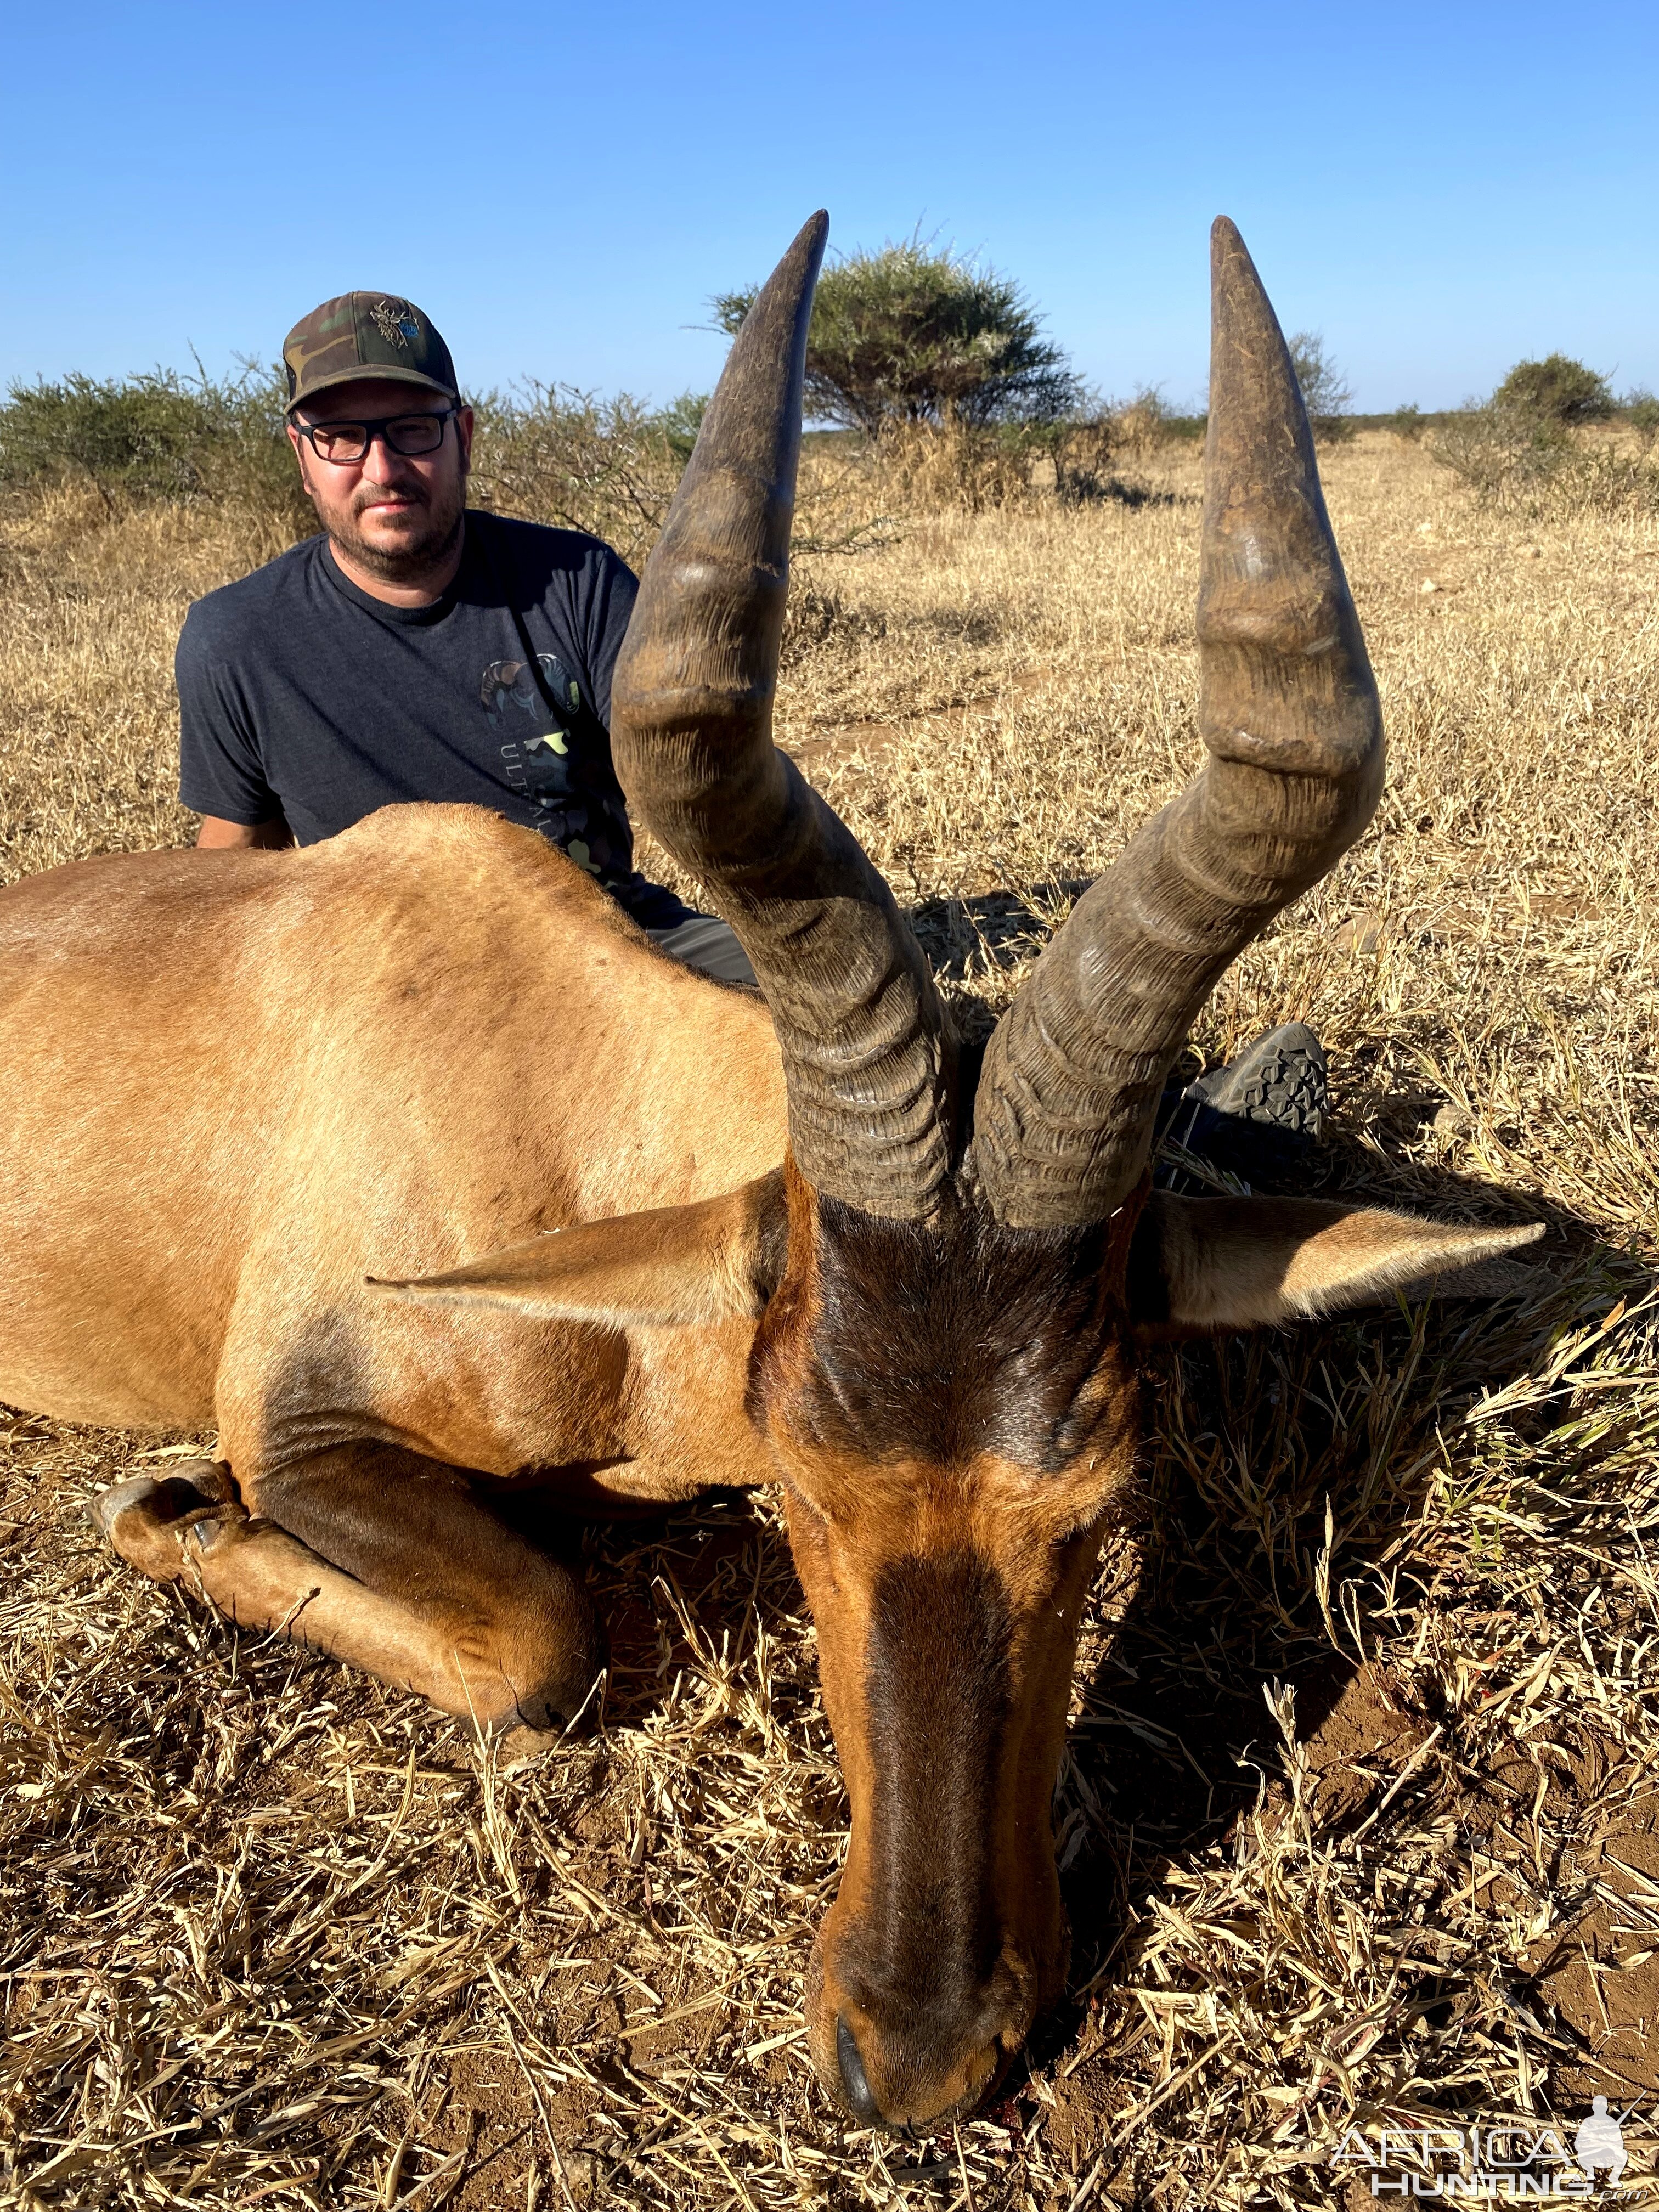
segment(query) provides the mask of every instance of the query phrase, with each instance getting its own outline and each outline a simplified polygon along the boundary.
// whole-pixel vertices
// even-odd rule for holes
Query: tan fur
[[[495,1733],[518,1723],[517,1689],[496,1651],[471,1636],[422,1620],[404,1605],[368,1589],[270,1522],[253,1520],[238,1503],[222,1504],[211,1512],[170,1520],[144,1510],[148,1500],[121,1495],[153,1487],[141,1480],[107,1495],[101,1515],[116,1552],[156,1582],[178,1582],[243,1627],[336,1654],[349,1649],[355,1662],[389,1681],[410,1688],[437,1707]]]
[[[785,1149],[782,1082],[766,1008],[664,959],[582,874],[539,838],[470,808],[389,809],[328,843],[296,853],[153,854],[56,870],[0,893],[0,1399],[61,1417],[125,1425],[219,1421],[222,1451],[253,1498],[263,1471],[323,1443],[387,1436],[435,1459],[499,1475],[566,1461],[629,1462],[658,1495],[690,1493],[713,1458],[736,1480],[763,1472],[738,1416],[750,1325],[740,1320],[678,1341],[502,1312],[394,1301],[366,1281],[436,1273],[556,1227],[718,1197],[775,1168]]]

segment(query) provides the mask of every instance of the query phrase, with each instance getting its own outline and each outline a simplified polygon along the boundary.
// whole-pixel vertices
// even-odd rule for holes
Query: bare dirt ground
[[[945,2136],[906,2144],[845,2129],[806,2071],[799,2009],[811,1931],[836,1882],[845,1813],[801,1599],[770,1503],[740,1498],[587,1539],[616,1656],[598,1735],[510,1775],[407,1696],[226,1627],[117,1564],[84,1518],[94,1490],[185,1441],[104,1434],[0,1413],[0,2203],[21,2206],[659,2207],[1316,2205],[1374,2201],[1364,2169],[1332,2160],[1356,2124],[1576,2126],[1597,2093],[1622,2114],[1639,2200],[1659,2147],[1659,523],[1651,517],[1499,517],[1480,508],[1420,451],[1378,432],[1333,455],[1326,481],[1385,697],[1394,768],[1378,820],[1350,859],[1239,965],[1194,1040],[1208,1061],[1285,1018],[1312,1020],[1331,1043],[1337,1111],[1321,1186],[1457,1217],[1546,1220],[1540,1291],[1521,1304],[1420,1308],[1165,1358],[1144,1528],[1103,1565],[1087,1622],[1054,1815],[1075,1937],[1070,1998],[996,2106]],[[994,1013],[1080,885],[1194,766],[1196,465],[1147,466],[1139,503],[907,520],[884,550],[799,563],[781,731],[909,902],[965,1019]],[[191,834],[173,797],[172,645],[189,598],[276,550],[247,523],[158,509],[116,519],[69,494],[0,518],[0,876]]]

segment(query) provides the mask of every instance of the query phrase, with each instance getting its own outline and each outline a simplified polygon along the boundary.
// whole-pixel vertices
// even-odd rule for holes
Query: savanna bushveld
[[[1192,1033],[1194,1065],[1296,1016],[1327,1037],[1336,1101],[1331,1139],[1293,1194],[1494,1228],[1547,1223],[1523,1294],[1436,1301],[1149,1353],[1152,1424],[1136,1496],[1087,1595],[1053,1816],[1072,1948],[1064,1996],[986,2105],[914,2145],[847,2125],[807,2063],[808,1966],[848,1828],[805,1606],[769,1491],[586,1534],[586,1580],[611,1636],[597,1729],[516,1768],[404,1692],[222,1622],[115,1562],[84,1513],[101,1486],[198,1458],[212,1435],[141,1437],[8,1419],[4,2151],[11,2200],[33,2203],[891,2203],[906,2186],[979,2204],[1328,2203],[1366,2176],[1330,2160],[1357,2119],[1577,2120],[1598,2092],[1622,2111],[1650,2094],[1652,1814],[1650,1468],[1659,1417],[1654,1346],[1653,566],[1659,544],[1641,411],[1577,420],[1510,400],[1449,424],[1332,431],[1319,459],[1390,740],[1389,784],[1358,842],[1230,969]],[[960,1037],[982,1042],[1086,885],[1200,764],[1195,651],[1201,454],[1141,408],[1064,416],[1020,438],[963,410],[807,448],[775,732],[895,888]],[[233,421],[198,480],[146,485],[91,466],[27,473],[6,493],[1,809],[8,879],[94,853],[185,843],[193,824],[174,805],[171,647],[189,599],[273,553],[303,521]],[[502,408],[477,495],[652,543],[696,418]]]

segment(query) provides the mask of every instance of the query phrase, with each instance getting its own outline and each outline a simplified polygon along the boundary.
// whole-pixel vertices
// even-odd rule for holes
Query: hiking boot
[[[1316,1034],[1306,1024],[1292,1022],[1271,1031],[1225,1066],[1189,1083],[1182,1097],[1200,1100],[1217,1113],[1273,1127],[1316,1144],[1322,1137],[1329,1097],[1324,1051]]]
[[[1160,1119],[1159,1142],[1171,1144],[1230,1177],[1248,1182],[1293,1170],[1322,1135],[1328,1097],[1325,1055],[1316,1035],[1304,1024],[1290,1023],[1270,1031],[1229,1063],[1191,1081],[1173,1099],[1166,1092]],[[1205,1187],[1171,1163],[1158,1169],[1154,1182],[1161,1188],[1188,1192]]]

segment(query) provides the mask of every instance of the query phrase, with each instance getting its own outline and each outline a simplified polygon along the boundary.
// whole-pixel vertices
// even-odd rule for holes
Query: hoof
[[[88,1512],[121,1557],[157,1579],[173,1580],[183,1571],[185,1540],[190,1535],[199,1550],[207,1551],[224,1533],[228,1524],[246,1520],[228,1470],[206,1460],[184,1462],[163,1476],[139,1475],[113,1486],[89,1503]]]
[[[114,1485],[88,1502],[88,1513],[106,1535],[113,1540],[115,1522],[128,1510],[145,1509],[155,1497],[161,1486],[155,1478],[147,1476],[137,1476]]]

